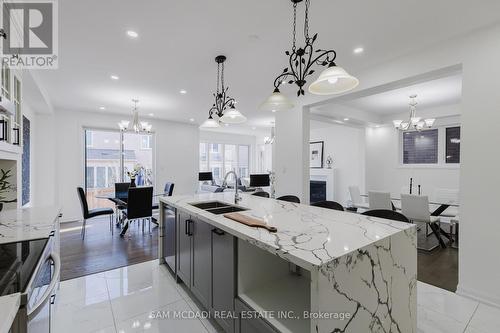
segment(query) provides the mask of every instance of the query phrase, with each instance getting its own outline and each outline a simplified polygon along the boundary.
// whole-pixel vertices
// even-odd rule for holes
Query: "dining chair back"
[[[349,186],[349,193],[353,204],[362,203],[363,201],[361,196],[359,187],[357,186]]]
[[[107,215],[109,216],[109,224],[111,233],[113,234],[112,218],[114,213],[113,209],[109,208],[97,208],[89,210],[88,204],[85,193],[82,187],[77,187],[77,192],[79,199],[82,211],[83,219],[81,234],[83,239],[85,238],[86,228],[86,224],[87,220],[95,217]]]
[[[86,219],[89,217],[89,211],[88,204],[85,193],[82,187],[77,187],[77,191],[81,207],[83,218]]]
[[[377,209],[381,209],[392,210],[393,206],[391,200],[390,193],[388,192],[369,191],[368,195],[369,199],[369,206],[370,210]]]
[[[168,196],[172,196],[175,184],[170,182],[168,182],[165,184],[164,191],[164,195]]]
[[[269,193],[264,191],[260,191],[252,193],[252,195],[261,197],[268,198],[270,197]]]
[[[128,192],[130,185],[130,183],[128,182],[125,182],[121,183],[115,183],[115,198],[124,201],[126,201],[128,196]]]
[[[422,196],[405,194],[401,194],[401,205],[402,213],[409,219],[416,222],[424,222],[428,223],[431,222],[431,219],[429,207],[429,201],[427,196]]]
[[[398,212],[392,210],[380,209],[376,209],[374,210],[370,210],[362,213],[362,215],[370,216],[375,217],[381,218],[398,221],[409,223],[410,222],[408,218],[404,215]]]
[[[153,191],[153,187],[131,187],[128,191],[128,197],[126,217],[130,220],[142,218],[148,218],[152,216],[152,205]]]
[[[280,197],[276,199],[278,200],[285,201],[295,203],[300,203],[300,199],[296,196],[292,195],[285,195]]]
[[[334,210],[343,211],[345,211],[344,210],[343,206],[339,203],[334,201],[320,201],[318,202],[312,203],[311,206],[320,207]]]

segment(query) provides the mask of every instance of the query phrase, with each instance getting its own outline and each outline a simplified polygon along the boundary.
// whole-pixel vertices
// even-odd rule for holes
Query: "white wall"
[[[334,179],[334,200],[344,205],[350,199],[348,187],[352,185],[358,185],[363,193],[364,192],[365,176],[365,130],[362,128],[350,127],[342,125],[325,123],[311,120],[310,141],[324,141],[324,161],[329,155],[333,157]]]
[[[83,128],[88,127],[108,129],[116,129],[117,123],[123,116],[106,115],[95,113],[85,113],[66,111],[57,111],[52,115],[37,115],[37,122],[37,152],[36,156],[37,170],[35,176],[37,182],[35,199],[38,205],[56,204],[63,208],[64,220],[73,220],[81,218],[80,207],[75,188],[84,184],[84,151]],[[155,188],[163,188],[165,182],[172,180],[175,184],[174,194],[181,194],[193,193],[196,189],[198,170],[199,134],[197,126],[158,120],[151,120],[155,134],[155,162],[156,167]]]
[[[276,138],[273,147],[273,168],[276,174],[276,196],[289,195],[295,195],[299,197],[303,203],[309,203],[309,169],[306,167],[305,160],[308,164],[309,142],[309,122],[308,113],[304,112],[301,106],[297,106],[290,110],[275,113]]]
[[[395,197],[399,197],[403,187],[408,191],[409,187],[409,178],[413,178],[414,190],[419,185],[421,185],[422,194],[427,195],[433,198],[435,189],[439,188],[450,189],[459,189],[459,179],[460,171],[459,166],[455,165],[421,166],[405,166],[400,164],[400,133],[392,127],[388,126],[366,129],[366,187],[367,191],[371,190],[388,191]]]

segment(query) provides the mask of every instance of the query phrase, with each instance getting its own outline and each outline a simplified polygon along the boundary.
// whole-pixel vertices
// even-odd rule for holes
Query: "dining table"
[[[458,208],[460,206],[457,202],[445,201],[439,201],[435,200],[433,201],[429,201],[429,206],[434,206],[435,208],[429,212],[431,216],[439,216],[444,213],[444,211],[450,207],[454,207]],[[432,231],[435,235],[442,248],[446,248],[446,245],[440,235],[444,235],[449,241],[451,244],[453,241],[453,236],[445,231],[440,227],[436,227],[431,224],[429,224]],[[401,198],[391,197],[391,201],[401,201]],[[363,194],[360,196],[368,198],[368,194]],[[393,207],[397,207],[394,204],[393,202]]]
[[[100,195],[96,195],[95,198],[100,199],[109,200],[115,204],[115,205],[120,206],[126,209],[127,206],[128,192],[122,192],[120,193],[112,193]],[[122,226],[120,235],[123,236],[128,229],[129,225],[129,221],[127,220],[124,221],[118,218],[117,214],[117,220],[116,224],[117,226],[121,225]],[[158,197],[166,195],[165,193],[157,193],[153,194],[153,198]],[[158,205],[153,204],[153,209],[157,209]],[[156,220],[152,219],[152,223],[158,224]]]

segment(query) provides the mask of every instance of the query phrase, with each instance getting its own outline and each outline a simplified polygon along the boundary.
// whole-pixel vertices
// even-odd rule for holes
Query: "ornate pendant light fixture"
[[[136,99],[131,99],[134,104],[133,111],[132,130],[137,133],[143,132],[150,133],[152,128],[152,125],[147,122],[140,122],[139,119],[139,115],[138,111],[137,104],[140,101]],[[121,131],[125,131],[129,130],[129,126],[130,122],[131,121],[123,120],[118,123],[118,125]]]
[[[343,68],[339,67],[335,64],[336,54],[335,50],[324,50],[320,49],[314,50],[313,45],[319,34],[309,37],[309,16],[310,0],[305,0],[305,15],[304,30],[305,46],[297,48],[296,43],[296,35],[297,5],[304,0],[291,0],[293,4],[294,15],[293,18],[293,41],[291,51],[284,52],[289,58],[289,66],[283,70],[281,74],[277,76],[274,82],[274,93],[259,107],[264,110],[275,111],[284,110],[292,108],[293,104],[280,92],[279,87],[282,83],[287,82],[291,84],[295,83],[298,87],[297,96],[305,94],[304,87],[307,82],[306,79],[314,73],[313,65],[324,66],[328,66],[320,75],[317,80],[309,86],[309,92],[318,95],[327,95],[343,93],[353,89],[359,84],[359,80],[348,74]]]
[[[228,124],[236,124],[246,122],[246,117],[241,114],[235,107],[235,100],[227,94],[229,87],[225,87],[224,80],[224,63],[226,59],[225,55],[220,55],[215,58],[217,65],[217,86],[216,91],[213,95],[215,99],[215,102],[209,111],[209,117],[199,128],[215,128],[220,127],[220,122]]]
[[[409,96],[410,99],[409,108],[410,113],[408,121],[398,120],[393,120],[394,127],[399,130],[403,131],[412,130],[417,130],[419,131],[425,128],[431,128],[435,122],[434,118],[421,119],[421,118],[416,116],[416,107],[418,103],[416,102],[417,94]]]

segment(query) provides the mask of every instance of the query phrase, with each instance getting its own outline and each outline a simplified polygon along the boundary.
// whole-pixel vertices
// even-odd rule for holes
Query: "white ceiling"
[[[283,52],[290,47],[291,3],[287,0],[189,0],[175,1],[153,0],[144,1],[120,0],[59,1],[59,70],[40,71],[38,75],[55,109],[128,114],[132,107],[131,98],[139,98],[141,114],[154,113],[154,117],[185,122],[194,117],[198,124],[205,119],[212,102],[212,92],[215,88],[216,65],[213,58],[221,53],[229,57],[226,66],[226,82],[230,88],[230,94],[238,100],[238,108],[250,119],[242,128],[249,129],[253,126],[269,127],[273,114],[258,111],[258,106],[273,89],[273,79],[286,65],[287,59]],[[312,32],[319,32],[318,47],[336,49],[338,54],[337,63],[354,74],[367,67],[490,24],[500,20],[500,0],[484,0],[472,2],[467,0],[444,0],[428,2],[417,0],[340,1],[336,0],[312,0],[310,19]],[[137,31],[140,37],[132,41],[125,33],[129,29]],[[360,45],[366,49],[363,55],[354,55],[351,51]],[[281,91],[293,96],[296,91],[288,86]],[[111,74],[119,75],[119,81],[109,79]],[[185,96],[178,93],[181,89],[189,91]],[[99,106],[106,106],[106,111],[99,111]],[[395,106],[383,106],[384,111]]]
[[[390,115],[405,112],[407,111],[410,100],[409,96],[416,94],[417,96],[418,109],[424,109],[433,108],[445,105],[460,103],[462,94],[462,75],[452,76],[417,84],[353,100],[342,103],[343,105],[381,115]]]

